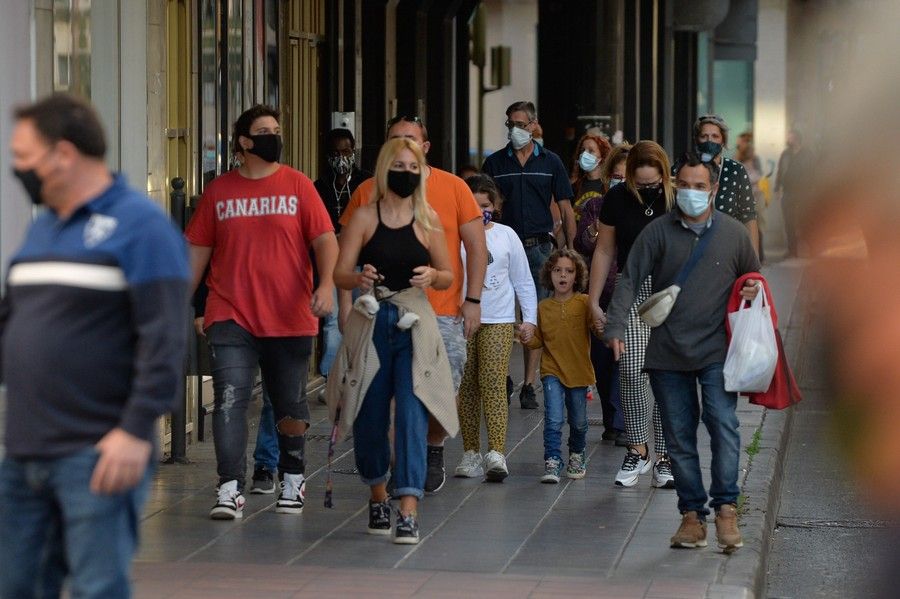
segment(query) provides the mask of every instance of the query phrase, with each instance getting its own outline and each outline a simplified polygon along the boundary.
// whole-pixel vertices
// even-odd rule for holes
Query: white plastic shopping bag
[[[730,392],[751,393],[765,393],[769,388],[778,362],[778,351],[771,313],[764,290],[762,288],[749,307],[743,307],[746,302],[742,302],[741,309],[728,315],[732,331],[732,335],[724,366],[725,389]]]

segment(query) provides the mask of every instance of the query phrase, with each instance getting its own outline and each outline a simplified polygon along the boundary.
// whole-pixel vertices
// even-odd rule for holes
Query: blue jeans
[[[0,465],[0,598],[31,598],[60,597],[63,581],[67,578],[71,597],[113,599],[130,597],[130,565],[137,546],[140,514],[156,463],[152,457],[143,478],[135,488],[117,495],[97,495],[90,491],[89,484],[99,455],[92,446],[57,459],[23,460],[6,457]]]
[[[319,370],[324,377],[327,377],[335,359],[342,339],[338,324],[338,314],[339,310],[337,294],[338,295],[337,289],[335,288],[333,300],[333,308],[330,314],[326,315],[323,319],[322,325],[323,337],[323,351],[320,361]]]
[[[568,441],[569,454],[583,453],[585,449],[588,426],[586,410],[586,401],[587,387],[581,387],[569,388],[564,386],[557,377],[550,375],[542,377],[545,416],[544,427],[544,459],[555,458],[561,459],[560,449],[561,441],[561,432],[567,411],[570,430]]]
[[[739,495],[738,478],[740,441],[736,411],[737,394],[724,391],[723,363],[717,363],[696,371],[648,370],[651,386],[659,407],[678,497],[679,512],[696,511],[702,518],[710,513],[706,507],[707,499],[713,509],[725,504],[736,503]],[[712,455],[711,466],[711,485],[708,497],[703,483],[697,447],[697,429],[701,417],[710,435]],[[697,393],[698,382],[701,388],[702,418]]]
[[[279,449],[277,432],[275,424],[274,409],[264,384],[263,387],[263,403],[260,415],[255,448],[253,456],[255,469],[262,468],[271,473],[276,472],[279,459]]]
[[[243,490],[246,473],[246,449],[248,437],[247,412],[258,368],[271,401],[275,423],[287,419],[309,422],[310,416],[305,394],[307,367],[312,345],[312,337],[255,337],[232,320],[213,324],[206,332],[210,346],[215,402],[213,418],[213,431],[219,484],[233,480],[237,481],[239,490]],[[276,428],[279,450],[278,470],[282,474],[303,474],[305,470],[305,435],[281,434]]]
[[[390,419],[391,398],[395,403],[395,417],[394,436],[395,458],[393,473],[397,496],[423,496],[426,472],[426,440],[428,428],[428,411],[413,392],[412,369],[413,344],[409,330],[402,331],[396,327],[398,320],[398,308],[389,302],[382,302],[376,317],[373,338],[380,366],[365,396],[353,426],[355,461],[363,482],[369,486],[386,482],[391,465],[391,452],[388,434]]]
[[[550,291],[544,288],[540,281],[540,271],[552,252],[554,248],[553,244],[549,241],[525,248],[525,251],[529,266],[530,271],[535,285],[538,301],[549,297]]]

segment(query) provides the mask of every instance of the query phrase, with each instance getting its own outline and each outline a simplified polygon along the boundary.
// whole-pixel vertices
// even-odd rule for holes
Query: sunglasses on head
[[[394,117],[387,121],[387,127],[389,128],[398,123],[402,121],[407,122],[413,123],[421,125],[423,124],[422,120],[417,116],[399,115]]]

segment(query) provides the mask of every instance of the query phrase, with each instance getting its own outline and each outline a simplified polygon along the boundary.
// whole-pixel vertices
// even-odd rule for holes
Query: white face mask
[[[508,131],[508,138],[515,150],[518,150],[526,146],[532,139],[531,133],[524,129],[518,127],[514,127]]]
[[[599,160],[596,156],[585,150],[581,154],[579,158],[579,164],[580,168],[586,172],[592,171],[598,166]]]
[[[704,213],[709,207],[711,200],[711,193],[703,190],[687,189],[682,189],[678,188],[676,192],[676,202],[682,213],[689,217],[697,217]]]
[[[624,180],[625,179],[618,178],[612,177],[614,178],[610,178],[608,188],[610,189],[616,185],[621,184]]]

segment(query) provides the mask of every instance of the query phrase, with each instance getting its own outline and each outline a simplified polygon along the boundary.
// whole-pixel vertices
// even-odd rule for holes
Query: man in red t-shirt
[[[278,467],[282,483],[276,513],[302,513],[305,488],[304,434],[309,424],[309,409],[305,399],[307,365],[320,318],[330,313],[333,303],[333,271],[339,251],[331,220],[309,177],[279,162],[282,146],[278,111],[259,104],[243,113],[234,124],[233,149],[242,165],[208,183],[186,233],[190,246],[194,289],[210,265],[204,325],[211,352],[215,402],[213,428],[218,474],[217,501],[210,513],[212,519],[234,519],[242,517],[248,429],[246,415],[258,367],[274,409],[280,454]],[[314,290],[309,250],[314,248],[319,276],[319,286]]]
[[[466,340],[479,328],[481,319],[480,300],[488,257],[483,224],[483,216],[468,186],[463,180],[449,172],[429,166],[426,181],[426,195],[428,202],[438,215],[444,232],[454,273],[454,283],[446,290],[427,289],[426,293],[437,317],[439,327],[450,362],[454,385],[454,397],[460,384],[466,360]],[[441,487],[446,479],[443,458],[443,445],[446,434],[434,418],[430,418],[428,438],[428,467],[425,486],[426,493],[436,493]],[[419,117],[399,116],[388,121],[387,139],[408,138],[418,144],[426,155],[430,146],[426,127]],[[372,201],[375,187],[374,178],[362,182],[355,191],[339,222],[346,227],[355,209]],[[349,292],[340,291],[341,309],[340,321],[344,321],[351,307]],[[461,256],[460,243],[466,248],[466,262],[464,266]],[[463,294],[463,280],[467,287]]]

